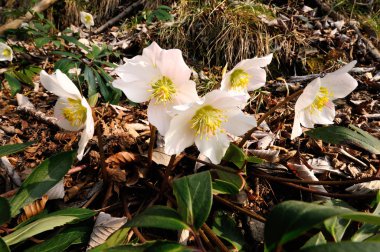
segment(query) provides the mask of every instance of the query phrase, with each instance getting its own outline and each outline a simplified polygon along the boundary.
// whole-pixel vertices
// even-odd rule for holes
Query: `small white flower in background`
[[[131,59],[127,59],[125,64],[114,69],[120,78],[113,81],[113,86],[123,91],[127,98],[134,102],[143,102],[150,101],[147,112],[149,122],[157,128],[160,134],[164,135],[168,129],[171,117],[167,112],[174,106],[191,103],[199,100],[196,89],[196,83],[190,80],[191,71],[182,58],[182,52],[177,49],[163,50],[154,41],[150,46],[144,49],[142,54]]]
[[[259,58],[255,57],[255,58],[243,60],[236,65],[233,69],[225,74],[222,79],[221,86],[221,90],[230,92],[233,96],[243,96],[246,101],[249,97],[248,91],[253,91],[265,85],[266,79],[266,71],[262,68],[270,64],[270,63],[274,54],[270,54],[266,56]]]
[[[69,69],[68,73],[72,74],[76,76],[79,76],[81,72],[81,69],[79,68],[74,67],[74,68]]]
[[[7,44],[3,43],[0,42],[0,61],[12,61],[13,57],[13,52],[12,50]]]
[[[83,129],[79,143],[78,155],[76,156],[80,161],[83,157],[84,150],[89,140],[92,139],[94,132],[94,122],[91,108],[87,101],[81,94],[73,82],[64,74],[58,69],[54,74],[50,75],[43,70],[40,74],[40,79],[42,84],[46,89],[59,97],[59,98],[54,108],[54,116],[58,119],[57,124],[63,129],[71,131],[77,131]]]
[[[80,12],[80,19],[83,24],[84,24],[87,29],[90,29],[91,26],[94,26],[94,21],[93,17],[90,13],[84,12],[82,12],[84,11]]]
[[[308,128],[314,128],[314,124],[332,124],[335,116],[335,106],[333,100],[344,97],[351,93],[358,85],[357,81],[350,75],[348,73],[355,65],[357,61],[353,61],[334,72],[327,74],[322,78],[317,78],[307,85],[303,92],[298,99],[295,105],[295,116],[291,139],[294,139],[302,134],[302,130],[301,125]]]
[[[201,154],[209,158],[211,162],[216,164],[220,162],[229,146],[230,140],[227,135],[227,132],[237,136],[242,135],[257,124],[254,117],[245,115],[238,107],[242,102],[231,96],[227,92],[219,90],[214,90],[204,96],[202,101],[196,102],[183,111],[179,111],[177,115],[173,117],[170,123],[170,127],[165,137],[165,152],[170,155],[181,153],[186,148],[195,143]]]

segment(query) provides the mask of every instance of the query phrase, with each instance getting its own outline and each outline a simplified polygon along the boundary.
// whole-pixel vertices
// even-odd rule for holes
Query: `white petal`
[[[210,159],[212,163],[216,164],[220,163],[225,153],[229,146],[230,142],[226,134],[224,133],[220,133],[216,135],[208,138],[204,137],[201,140],[199,136],[195,138],[195,143],[201,153]]]
[[[146,57],[151,61],[154,66],[156,66],[157,62],[157,60],[160,54],[163,50],[156,42],[152,42],[151,45],[143,49],[143,51],[142,55]]]
[[[343,73],[339,74],[331,73],[332,74],[328,74],[323,78],[321,80],[321,86],[323,86],[327,88],[329,92],[331,92],[333,99],[342,98],[348,95],[349,94],[357,87],[358,83],[352,76],[347,73]]]
[[[337,70],[330,74],[340,74],[347,73],[354,68],[357,62],[358,61],[354,60]]]
[[[75,126],[71,125],[70,121],[69,121],[64,117],[63,113],[63,109],[68,107],[69,105],[69,103],[66,98],[59,98],[56,103],[55,107],[54,108],[54,117],[56,117],[58,121],[57,122],[58,126],[66,130],[71,131],[77,131],[82,129],[86,126],[85,125]]]
[[[231,87],[231,83],[230,81],[231,75],[233,71],[230,71],[224,75],[222,81],[221,80],[221,85],[220,90],[225,91],[229,91]]]
[[[300,122],[299,115],[300,114],[296,113],[294,119],[294,120],[291,136],[291,140],[292,140],[301,135],[302,134],[302,130]]]
[[[157,68],[156,68],[144,57],[140,56],[136,56],[136,57],[132,59],[127,61],[124,65],[120,66],[115,69],[115,73],[117,74],[126,82],[138,81],[138,80],[146,82],[148,84],[155,80],[153,79],[158,79],[162,76],[161,75]]]
[[[331,101],[327,103],[327,105],[321,110],[323,111],[316,111],[316,113],[315,114],[311,114],[311,117],[314,123],[317,124],[333,124],[333,122],[335,115],[335,106]]]
[[[11,48],[7,44],[3,43],[0,42],[0,61],[12,61],[13,57],[13,52]],[[10,52],[10,55],[6,56],[4,55],[4,51],[6,50]]]
[[[190,121],[194,112],[192,108],[190,110],[183,112],[172,118],[169,128],[165,136],[165,153],[169,155],[178,154],[188,147],[194,143],[195,132],[190,128]]]
[[[142,81],[126,82],[123,80],[119,78],[119,79],[114,80],[112,84],[114,87],[119,89],[123,91],[123,92],[127,97],[130,100],[138,103],[148,101],[150,98],[151,92],[149,91],[151,87],[146,82]]]
[[[173,101],[173,104],[176,105],[181,105],[195,102],[200,100],[200,98],[197,93],[196,88],[196,83],[193,81],[190,80],[188,81],[182,85],[179,85],[176,89],[177,92]]]
[[[204,98],[204,104],[208,104],[212,105],[212,106],[222,110],[238,107],[241,105],[241,100],[237,99],[232,96],[227,92],[219,90],[213,90],[205,95]]]
[[[299,112],[309,106],[313,103],[318,93],[320,88],[321,82],[320,78],[316,78],[306,86],[303,92],[298,99],[295,105],[295,111],[296,113]]]
[[[180,85],[180,84],[188,81],[190,77],[191,73],[190,68],[186,64],[182,56],[182,52],[178,49],[172,49],[168,50],[162,50],[156,62],[159,69],[162,75],[167,77],[173,81],[176,85]]]
[[[234,67],[234,69],[240,68],[246,70],[248,70],[252,68],[264,67],[268,65],[271,61],[273,57],[273,54],[270,54],[263,57],[257,58],[257,57],[250,59],[243,60]]]
[[[87,115],[86,120],[85,127],[82,133],[81,134],[81,138],[78,144],[78,153],[77,157],[79,161],[80,160],[83,158],[83,154],[86,146],[89,140],[91,140],[94,134],[94,121],[92,116],[92,112],[91,108],[87,102],[85,98],[83,98],[82,101],[82,105],[86,107],[87,110],[86,115]]]
[[[165,135],[167,131],[169,128],[171,118],[169,114],[167,113],[167,109],[165,105],[163,104],[155,104],[155,100],[153,98],[149,103],[147,111],[148,121],[157,128],[158,132],[162,135]]]
[[[264,69],[260,68],[253,68],[245,71],[249,74],[249,81],[247,89],[249,91],[253,91],[265,85],[266,79],[266,72]]]
[[[240,136],[244,134],[249,130],[257,126],[256,118],[252,115],[245,115],[241,110],[237,108],[238,109],[231,110],[226,113],[226,114],[228,118],[226,122],[224,122],[222,127],[226,129],[228,132],[236,136]]]
[[[66,98],[81,99],[82,97],[78,89],[72,81],[64,74],[59,70],[56,71],[55,74],[50,75],[48,74],[43,70],[40,73],[40,80],[43,86],[49,91],[60,97]]]
[[[303,110],[299,112],[298,111],[299,116],[299,120],[301,124],[305,127],[310,128],[314,128],[314,124],[315,124],[312,116],[308,110]]]

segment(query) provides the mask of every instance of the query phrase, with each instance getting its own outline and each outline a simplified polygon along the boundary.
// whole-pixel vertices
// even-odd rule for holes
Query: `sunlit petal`
[[[195,139],[195,143],[201,153],[210,159],[212,163],[216,164],[220,163],[223,157],[229,146],[230,142],[226,134],[224,133],[220,133],[208,138],[202,137],[204,138],[196,137]]]

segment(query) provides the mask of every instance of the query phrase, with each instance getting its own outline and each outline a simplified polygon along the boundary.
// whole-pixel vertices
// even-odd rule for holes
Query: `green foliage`
[[[360,147],[372,153],[376,154],[380,154],[380,140],[374,137],[368,133],[353,125],[349,125],[351,129],[339,126],[334,126],[322,127],[310,130],[305,133],[315,139],[320,139],[325,142],[335,144],[352,144],[356,146]]]
[[[237,227],[237,225],[235,221],[227,214],[222,212],[223,211],[218,211],[216,214],[212,228],[212,230],[215,234],[224,239],[233,245],[235,249],[239,251],[242,249],[245,243],[241,232]]]
[[[353,252],[369,252],[380,251],[380,243],[378,242],[365,242],[361,243],[349,242],[342,242],[338,243],[331,243],[323,244],[311,247],[307,247],[303,249],[300,250],[300,252]]]
[[[122,227],[122,228],[116,231],[111,235],[110,235],[104,243],[90,250],[89,252],[101,252],[108,248],[110,248],[125,244],[126,242],[126,237],[127,237],[130,230],[130,228],[128,227]]]
[[[233,163],[238,169],[243,169],[247,162],[250,163],[262,163],[263,161],[262,159],[255,157],[246,155],[241,148],[234,144],[230,144],[230,145],[225,154],[223,158],[223,160]]]
[[[10,203],[11,207],[11,216],[13,217],[19,213],[19,209],[28,204],[41,197],[51,188],[61,180],[70,168],[73,162],[76,155],[76,151],[71,151],[69,152],[60,153],[49,158],[44,161],[36,168],[33,171],[22,184],[15,196],[11,199]]]
[[[0,146],[0,157],[5,156],[19,152],[23,150],[33,144],[35,143],[33,142],[28,142],[26,143],[25,143],[9,145]]]
[[[4,241],[1,236],[0,239],[0,251],[3,252],[10,252],[10,248],[8,246]]]
[[[8,200],[4,198],[0,197],[0,225],[9,221],[11,217],[10,214],[10,206]]]
[[[148,10],[143,12],[142,14],[148,25],[155,21],[155,20],[160,21],[165,21],[163,22],[170,21],[174,18],[173,17],[170,13],[170,12],[172,9],[168,6],[164,5],[160,5],[154,10]]]
[[[166,241],[151,241],[143,244],[129,245],[119,246],[102,250],[102,251],[107,252],[153,252],[157,251],[174,252],[192,252],[196,250],[184,246],[177,243]]]

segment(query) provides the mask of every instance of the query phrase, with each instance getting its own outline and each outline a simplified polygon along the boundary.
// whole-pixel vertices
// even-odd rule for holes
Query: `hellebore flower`
[[[182,52],[177,49],[163,50],[154,41],[150,46],[144,49],[142,54],[131,59],[127,59],[125,64],[115,69],[120,78],[113,81],[113,86],[123,91],[127,98],[134,102],[143,102],[150,101],[148,107],[147,113],[149,122],[157,128],[160,134],[164,135],[169,127],[171,117],[167,112],[174,106],[191,103],[199,99],[196,90],[196,86],[194,82],[190,80],[191,71],[182,58]]]
[[[91,108],[87,101],[81,94],[73,82],[64,74],[58,69],[53,75],[49,75],[43,70],[40,74],[41,83],[46,89],[59,97],[54,108],[54,116],[58,119],[57,124],[62,128],[69,131],[77,131],[83,129],[79,143],[78,155],[76,156],[80,161],[83,157],[84,150],[88,142],[94,136],[94,122]]]
[[[13,52],[12,50],[7,44],[3,43],[0,42],[0,61],[12,61],[13,57]]]
[[[332,101],[336,99],[345,97],[355,89],[359,83],[350,75],[348,73],[355,65],[357,61],[353,61],[334,72],[327,74],[322,78],[317,78],[307,85],[303,92],[298,99],[295,105],[295,116],[291,138],[294,139],[302,134],[301,124],[305,127],[313,129],[315,124],[332,124],[335,116],[335,106]]]
[[[94,26],[94,21],[93,16],[89,13],[81,11],[80,14],[80,19],[83,24],[84,24],[87,29],[90,29],[91,26]]]
[[[202,101],[194,103],[185,110],[180,112],[172,118],[169,129],[165,137],[165,152],[169,155],[178,154],[188,147],[195,143],[201,153],[210,159],[212,163],[216,164],[220,162],[229,146],[230,142],[227,132],[237,136],[242,135],[257,124],[254,117],[245,115],[238,107],[242,102],[232,96],[227,92],[219,90],[214,90],[205,95]]]
[[[233,96],[242,96],[246,99],[250,98],[249,97],[248,91],[253,91],[265,85],[266,79],[266,71],[262,68],[270,64],[273,54],[266,55],[268,56],[259,58],[255,57],[255,58],[243,60],[236,65],[232,70],[226,73],[223,77],[221,84],[221,90],[230,92]]]

